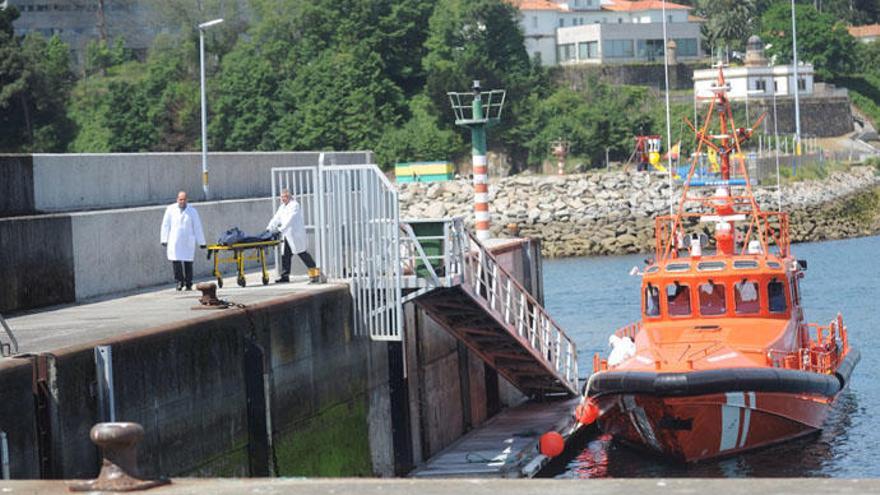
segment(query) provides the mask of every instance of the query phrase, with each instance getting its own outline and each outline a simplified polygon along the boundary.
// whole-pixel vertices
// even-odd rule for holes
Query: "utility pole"
[[[490,235],[491,216],[489,211],[487,145],[487,128],[499,121],[505,98],[505,90],[481,91],[480,81],[475,79],[471,93],[448,92],[456,120],[456,125],[470,128],[472,143],[472,164],[474,195],[474,210],[476,238],[481,241],[489,239]]]

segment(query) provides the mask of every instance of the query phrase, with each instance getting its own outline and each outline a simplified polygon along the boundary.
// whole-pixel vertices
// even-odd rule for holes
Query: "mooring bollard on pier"
[[[136,423],[122,422],[98,423],[90,430],[90,438],[102,451],[103,460],[101,470],[98,477],[93,480],[76,482],[69,485],[69,490],[75,492],[98,491],[111,491],[122,492],[143,490],[170,483],[168,479],[147,480],[140,478],[137,459],[137,446],[144,436],[144,430],[142,426]]]

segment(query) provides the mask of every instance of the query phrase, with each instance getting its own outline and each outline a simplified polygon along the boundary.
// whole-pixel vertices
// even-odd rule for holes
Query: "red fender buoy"
[[[539,444],[541,453],[548,457],[555,457],[559,455],[563,452],[565,445],[562,435],[555,431],[551,431],[541,435]]]
[[[583,425],[589,425],[596,421],[599,415],[599,407],[590,399],[587,400],[576,408],[575,415],[576,419]]]

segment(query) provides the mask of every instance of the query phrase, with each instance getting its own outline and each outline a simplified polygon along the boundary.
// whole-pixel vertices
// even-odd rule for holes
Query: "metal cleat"
[[[93,480],[76,482],[69,485],[69,490],[74,492],[99,491],[122,492],[145,490],[154,487],[171,483],[168,479],[147,480],[140,478],[137,462],[137,444],[143,439],[144,433],[143,427],[136,423],[122,422],[98,423],[90,430],[90,437],[93,443],[101,448],[103,456],[102,467],[98,477]]]

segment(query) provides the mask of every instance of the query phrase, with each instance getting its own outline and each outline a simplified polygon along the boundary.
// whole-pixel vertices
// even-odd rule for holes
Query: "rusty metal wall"
[[[33,372],[30,358],[20,358],[18,359],[0,359],[0,428],[7,436],[9,447],[10,477],[14,479],[28,479],[39,478],[39,453],[36,447],[36,420],[34,414],[34,399],[31,385]]]

